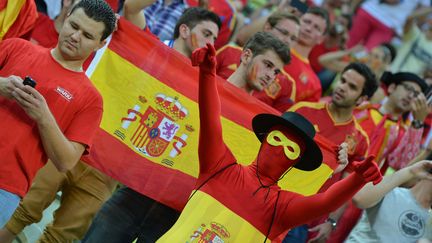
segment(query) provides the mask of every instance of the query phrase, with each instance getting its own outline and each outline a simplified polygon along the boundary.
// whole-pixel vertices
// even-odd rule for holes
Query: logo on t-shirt
[[[410,210],[408,211],[403,212],[399,218],[399,220],[398,224],[400,232],[405,236],[409,238],[412,238],[417,239],[424,235],[425,228],[425,224],[424,220],[419,213],[415,211]]]
[[[71,101],[73,97],[73,95],[65,89],[61,87],[58,86],[56,89],[56,93],[57,92],[64,98],[68,101]]]
[[[300,81],[304,84],[308,83],[308,77],[307,73],[301,73],[299,77]]]
[[[265,90],[266,94],[270,97],[274,99],[276,98],[276,97],[279,93],[281,89],[281,87],[279,79],[276,76],[276,79],[268,85],[266,89]]]

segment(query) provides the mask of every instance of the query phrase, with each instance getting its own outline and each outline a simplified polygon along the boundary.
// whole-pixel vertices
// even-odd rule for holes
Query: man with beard
[[[293,103],[295,92],[295,87],[294,79],[285,72],[282,69],[280,74],[275,79],[275,80],[262,90],[253,90],[252,95],[265,103],[282,112],[289,108]],[[278,11],[269,16],[263,28],[263,31],[272,34],[278,39],[285,43],[289,47],[297,40],[299,29],[299,19],[294,15],[284,12],[280,12]],[[217,74],[226,80],[241,64],[242,47],[230,44],[223,47],[217,51]]]
[[[410,161],[414,159],[419,152],[423,130],[423,123],[428,113],[428,105],[424,94],[428,87],[425,81],[414,73],[405,72],[401,72],[393,74],[388,72],[380,79],[389,86],[387,90],[389,94],[382,105],[369,105],[363,106],[355,111],[355,115],[359,123],[369,136],[370,140],[370,145],[369,154],[374,154],[383,174],[390,167],[397,170],[405,167]],[[340,225],[332,234],[329,241],[334,242],[344,241],[361,216],[361,210],[356,207],[351,203],[340,219]],[[410,123],[406,116],[411,112],[413,119]]]
[[[290,59],[289,49],[287,45],[268,32],[259,32],[250,38],[243,49],[240,58],[241,60],[239,66],[236,70],[227,80],[229,82],[250,94],[256,90],[261,91],[274,81],[276,77],[281,71],[285,64],[289,63]]]
[[[372,96],[378,87],[375,77],[371,70],[365,64],[359,63],[351,63],[344,69],[336,86],[330,102],[320,102],[316,103],[308,102],[300,102],[293,106],[289,111],[294,111],[306,117],[315,127],[318,134],[328,139],[335,144],[340,144],[344,143],[348,148],[348,161],[361,160],[366,156],[369,145],[369,140],[367,135],[360,126],[353,115],[355,107]],[[342,210],[339,210],[334,213],[310,222],[307,227],[303,228],[303,234],[307,235],[307,228],[309,228],[312,234],[309,236],[314,235],[311,240],[326,239],[335,226]],[[348,165],[345,164],[336,169],[331,177],[322,186],[319,190],[319,192],[325,191],[333,184],[342,179],[343,174],[342,170]],[[316,176],[311,176],[310,180],[316,180]],[[346,171],[352,171],[349,164]],[[294,241],[286,239],[286,243]],[[317,232],[316,235],[312,232]]]

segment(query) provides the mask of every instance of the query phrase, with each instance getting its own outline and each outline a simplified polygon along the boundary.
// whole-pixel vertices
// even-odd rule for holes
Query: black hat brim
[[[306,151],[304,151],[301,158],[294,166],[296,168],[300,170],[307,171],[312,171],[320,167],[323,158],[322,153],[319,147],[311,137],[306,134],[303,130],[299,129],[296,125],[285,119],[280,116],[275,115],[271,114],[259,114],[253,118],[252,125],[254,131],[257,137],[261,142],[267,135],[270,129],[271,128],[277,125],[280,125],[292,128],[294,129],[302,135],[305,141],[306,145]]]

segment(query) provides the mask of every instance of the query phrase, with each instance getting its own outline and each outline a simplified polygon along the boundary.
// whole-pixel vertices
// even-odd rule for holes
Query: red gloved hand
[[[374,185],[378,184],[382,179],[382,176],[378,167],[374,161],[375,156],[371,155],[364,160],[362,161],[356,161],[352,163],[352,167],[353,167],[355,173],[362,178],[366,183],[372,181]]]
[[[216,62],[217,64],[216,57],[216,51],[214,47],[209,43],[207,43],[206,46],[195,50],[192,54],[191,59],[193,67],[194,66],[199,66],[201,70],[213,72],[216,72]]]

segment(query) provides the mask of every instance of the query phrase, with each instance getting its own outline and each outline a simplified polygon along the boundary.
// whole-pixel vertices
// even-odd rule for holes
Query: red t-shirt
[[[318,102],[321,97],[322,90],[321,89],[321,84],[319,79],[311,67],[308,59],[302,57],[291,48],[291,63],[284,67],[286,73],[287,73],[295,80],[296,88],[295,102],[305,101]]]
[[[282,112],[286,111],[290,107],[292,106],[295,96],[295,82],[293,78],[282,70],[282,73],[276,77],[275,81],[270,84],[267,88],[260,92],[253,92],[252,95],[270,106]],[[216,57],[217,59],[217,75],[221,76],[222,78],[227,79],[237,69],[240,64],[240,61],[242,50],[240,47],[232,45],[226,45],[217,51]]]
[[[354,117],[349,121],[342,123],[335,123],[328,109],[328,103],[322,103],[300,102],[293,106],[290,110],[299,113],[305,117],[314,125],[316,132],[339,146],[342,142],[348,142],[349,162],[360,161],[364,159],[367,154],[367,152],[369,145],[369,140],[367,134],[361,127]],[[335,174],[324,183],[319,192],[324,192],[331,186],[338,181],[342,179],[342,172]],[[328,215],[324,215],[312,221],[308,224],[310,229],[324,222],[328,217]],[[316,233],[309,233],[309,238],[312,238]],[[348,166],[346,169],[351,170]]]
[[[238,67],[240,65],[240,61],[242,52],[242,48],[238,46],[234,45],[225,45],[217,51],[216,55],[217,63],[216,69],[217,75],[221,77],[226,80],[231,76]]]
[[[314,46],[311,51],[308,58],[310,62],[310,64],[315,73],[318,73],[324,69],[324,67],[320,64],[319,59],[320,56],[327,53],[340,50],[338,46],[327,48],[329,47],[326,47],[324,42],[320,44]]]
[[[41,46],[49,48],[53,48],[57,45],[58,39],[58,34],[55,28],[55,25],[53,20],[51,19],[46,15],[42,13],[38,13],[38,20],[37,18],[36,24],[32,32],[30,41]]]
[[[0,42],[0,77],[6,77],[13,75],[22,77],[31,76],[37,83],[36,89],[43,95],[62,133],[71,141],[77,142],[85,145],[88,151],[93,137],[99,126],[103,109],[101,96],[83,72],[76,72],[63,68],[51,55],[50,50],[33,44],[25,40],[13,38]],[[4,128],[0,133],[0,151],[2,164],[0,168],[0,188],[23,197],[27,192],[36,173],[47,161],[47,156],[44,151],[37,125],[14,100],[0,97],[0,127]]]
[[[301,102],[294,105],[290,110],[301,114],[307,118],[314,126],[317,133],[331,141],[335,144],[338,145],[344,142],[348,143],[349,161],[360,161],[365,158],[369,145],[369,137],[354,117],[348,121],[343,123],[335,123],[328,109],[328,103]],[[337,179],[336,181],[340,179],[340,175],[336,176],[332,176],[331,180]]]

